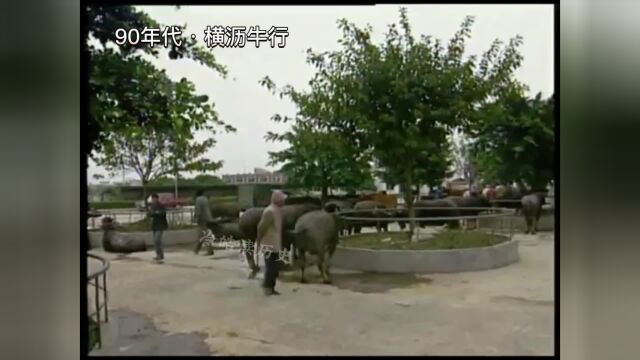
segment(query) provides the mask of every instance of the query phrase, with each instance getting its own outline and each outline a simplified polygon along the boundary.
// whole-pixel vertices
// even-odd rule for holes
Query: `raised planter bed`
[[[491,269],[506,266],[519,260],[518,241],[509,240],[492,246],[473,248],[438,250],[404,250],[370,249],[339,246],[331,260],[332,267],[351,270],[387,273],[450,273]]]

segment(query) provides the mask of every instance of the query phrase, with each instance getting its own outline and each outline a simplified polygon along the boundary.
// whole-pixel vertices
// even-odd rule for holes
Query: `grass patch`
[[[146,218],[143,220],[126,224],[118,224],[117,230],[121,232],[138,232],[151,231],[151,218]],[[194,224],[174,224],[169,221],[169,226],[167,230],[173,230],[192,229],[198,226]]]
[[[99,331],[98,324],[89,315],[88,319],[89,341],[89,351],[93,350],[95,348],[99,341]]]
[[[459,249],[491,246],[509,240],[505,237],[478,231],[445,230],[424,241],[415,242],[411,242],[408,232],[371,233],[363,234],[359,234],[343,238],[341,242],[342,245],[355,248],[376,249],[403,250],[426,250]],[[381,240],[392,239],[384,242]]]

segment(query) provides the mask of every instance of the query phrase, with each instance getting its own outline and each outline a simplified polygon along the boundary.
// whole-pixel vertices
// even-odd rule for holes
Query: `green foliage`
[[[340,188],[348,191],[363,188],[369,188],[373,186],[370,154],[366,151],[362,151],[347,138],[332,133],[323,128],[318,121],[312,121],[304,116],[311,111],[308,107],[313,106],[312,97],[321,98],[314,101],[328,101],[321,106],[328,107],[332,106],[327,93],[305,93],[296,91],[293,87],[287,86],[279,91],[280,98],[289,97],[297,107],[297,115],[294,119],[276,114],[271,119],[276,122],[286,122],[293,121],[292,129],[282,134],[268,133],[265,138],[269,141],[280,142],[287,142],[289,147],[281,151],[269,153],[271,159],[269,165],[284,164],[280,170],[288,176],[288,186],[309,189],[320,189],[324,199],[328,194],[328,188]],[[261,79],[260,84],[275,93],[276,89],[275,83],[268,77]],[[334,116],[329,111],[320,115],[328,117]]]
[[[271,141],[285,141],[289,143],[289,147],[281,151],[269,153],[271,160],[269,165],[284,163],[281,170],[288,176],[288,185],[295,187],[300,187],[308,189],[319,188],[326,198],[328,188],[357,189],[368,186],[373,183],[370,166],[370,160],[367,154],[360,154],[356,149],[341,138],[322,130],[312,128],[309,123],[299,120],[293,125],[291,130],[281,135],[271,133],[267,134],[267,139]]]
[[[116,209],[135,208],[136,206],[135,201],[108,201],[104,202],[90,202],[89,207],[91,209],[99,210],[104,209]]]
[[[192,179],[184,179],[187,181],[192,181],[187,183],[189,184],[200,185],[223,185],[227,184],[219,177],[214,175],[203,174],[199,174],[201,175],[198,175]]]
[[[90,316],[88,316],[88,345],[89,347],[88,351],[91,351],[98,345],[100,336],[99,327],[98,323]]]
[[[172,89],[164,73],[142,58],[141,54],[159,57],[161,52],[165,52],[172,59],[188,58],[201,64],[226,77],[226,68],[216,62],[215,57],[208,51],[197,45],[197,41],[183,36],[178,37],[183,46],[177,46],[171,42],[168,51],[161,43],[152,48],[146,43],[118,46],[115,42],[115,31],[119,28],[125,29],[151,27],[165,27],[132,6],[103,6],[94,5],[85,7],[88,32],[84,34],[88,50],[83,54],[91,64],[90,82],[89,86],[91,115],[87,120],[88,144],[84,154],[90,155],[94,151],[99,151],[112,133],[119,133],[129,128],[144,125],[145,131],[151,129],[161,132],[174,130],[176,128],[192,129],[192,118],[187,116],[177,123],[176,118],[167,114],[179,116],[189,114],[189,110],[208,109],[201,104],[207,101],[206,96],[200,96],[200,100],[186,109],[176,108],[171,100],[176,93],[191,95],[193,91],[187,91],[193,85],[185,81],[180,82],[177,90]],[[97,40],[102,46],[97,48],[89,42],[90,37]],[[188,105],[189,101],[185,99],[177,102]]]
[[[214,175],[200,174],[193,178],[186,178],[178,177],[178,186],[203,185],[225,185],[224,181],[220,178]],[[149,182],[149,186],[173,186],[175,182],[174,177],[161,176]]]
[[[145,44],[116,46],[115,29],[123,28],[165,27],[152,19],[145,13],[130,6],[86,6],[88,30],[86,37],[88,57],[91,65],[89,82],[90,104],[90,116],[88,120],[89,146],[85,153],[92,156],[96,162],[113,172],[127,169],[135,171],[141,180],[144,188],[149,181],[166,174],[177,174],[181,171],[214,171],[220,168],[222,162],[213,162],[203,155],[215,145],[216,125],[227,132],[236,131],[233,127],[221,121],[206,95],[196,94],[194,84],[184,78],[174,83],[165,73],[143,58],[142,54],[157,57],[164,48],[161,43],[152,48]],[[181,36],[182,47],[172,43],[167,55],[172,59],[189,58],[225,76],[227,70],[217,63],[212,54],[197,45],[195,41]],[[200,142],[194,140],[193,133],[199,130],[207,131],[211,136]],[[91,37],[101,43],[100,47],[92,45],[89,41]]]
[[[219,120],[212,104],[207,103],[208,97],[195,94],[195,86],[184,78],[177,82],[171,81],[165,73],[156,71],[152,64],[139,58],[138,62],[146,72],[135,78],[117,81],[111,89],[96,87],[97,95],[93,110],[98,119],[103,119],[103,129],[109,129],[101,138],[101,151],[93,156],[97,164],[104,166],[111,171],[117,171],[123,168],[134,171],[140,178],[143,184],[163,175],[180,171],[215,171],[221,167],[221,162],[213,162],[204,156],[209,149],[215,146],[215,129],[213,125],[221,125],[227,132],[236,130]],[[117,57],[116,53],[107,51],[95,56],[98,61],[93,63],[94,74],[97,78],[106,71],[114,70],[100,61],[104,56]],[[200,142],[192,138],[195,130],[206,130],[212,136]],[[122,123],[134,123],[138,120],[142,121],[138,125],[122,127]],[[164,128],[156,129],[153,124],[166,123]],[[122,87],[131,89],[123,92],[119,91]],[[96,84],[105,84],[98,80]]]
[[[503,49],[497,40],[478,62],[476,56],[465,57],[466,42],[470,37],[473,18],[468,16],[445,48],[440,41],[427,36],[416,39],[412,33],[405,9],[401,9],[399,24],[390,24],[384,43],[377,45],[371,41],[371,27],[360,28],[344,19],[337,22],[343,36],[339,41],[341,49],[331,52],[315,52],[308,49],[308,62],[317,68],[316,76],[310,81],[311,92],[302,94],[289,87],[280,96],[288,95],[300,109],[297,117],[311,122],[310,127],[324,130],[347,141],[363,153],[370,154],[384,169],[387,178],[400,182],[407,188],[419,183],[436,183],[444,177],[449,166],[447,137],[451,131],[473,120],[477,108],[492,96],[496,96],[509,89],[519,86],[512,78],[513,71],[520,65],[522,58],[517,50],[522,38],[516,37]],[[412,196],[406,194],[405,201],[412,215]],[[271,79],[265,78],[262,85],[273,87]]]
[[[524,182],[536,190],[544,190],[546,186],[554,177],[555,161],[555,138],[554,105],[553,96],[543,100],[540,93],[535,98],[528,99],[518,91],[512,91],[504,94],[491,103],[484,106],[482,115],[470,126],[469,131],[475,139],[473,146],[473,155],[479,165],[483,177],[489,181],[505,183],[518,182]]]

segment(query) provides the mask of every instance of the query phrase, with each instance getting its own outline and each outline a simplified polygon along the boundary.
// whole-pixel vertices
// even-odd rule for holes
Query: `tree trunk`
[[[178,177],[177,172],[174,179],[174,197],[177,202],[178,196]]]
[[[148,203],[147,200],[147,192],[146,188],[148,183],[147,181],[143,179],[141,183],[142,183],[143,204],[146,211]]]
[[[325,203],[326,203],[328,195],[328,187],[325,185],[323,185],[321,189],[321,203],[323,207]]]
[[[410,239],[413,234],[416,224],[414,219],[415,215],[414,206],[413,208],[414,200],[414,196],[413,192],[412,179],[411,175],[408,175],[405,181],[405,190],[404,195],[405,205],[407,209],[408,216],[410,219],[409,221]]]

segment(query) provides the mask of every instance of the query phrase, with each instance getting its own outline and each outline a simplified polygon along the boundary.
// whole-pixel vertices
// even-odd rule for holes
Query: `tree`
[[[188,184],[201,185],[223,185],[226,183],[219,177],[214,175],[204,174],[200,174],[198,175],[192,179],[186,179],[186,183]]]
[[[143,125],[142,130],[135,127],[122,132],[112,133],[104,143],[101,152],[95,156],[96,163],[105,167],[109,170],[124,168],[135,172],[142,182],[143,198],[146,202],[146,188],[150,182],[164,175],[173,174],[177,176],[180,171],[215,171],[221,167],[222,161],[213,162],[205,157],[206,152],[215,145],[215,140],[211,137],[201,142],[190,140],[192,129],[183,129],[182,133],[167,133],[154,130],[146,130]],[[202,116],[201,122],[206,129],[212,130],[212,126],[205,123],[210,115],[203,112],[198,112],[197,116]],[[193,100],[187,100],[188,104],[194,104]],[[176,113],[179,117],[185,115]]]
[[[270,160],[269,166],[284,163],[282,170],[288,177],[288,183],[292,186],[300,186],[307,189],[317,188],[321,189],[321,200],[323,204],[327,199],[329,189],[341,188],[348,191],[352,191],[372,184],[373,180],[371,173],[370,160],[367,154],[360,153],[341,138],[337,137],[325,131],[311,128],[308,122],[298,121],[291,130],[282,134],[268,133],[266,137],[268,141],[285,141],[289,143],[289,147],[281,151],[275,152],[269,152]]]
[[[116,45],[116,30],[120,28],[128,29],[159,28],[165,29],[165,25],[159,23],[142,11],[137,10],[132,6],[106,6],[92,5],[83,7],[86,21],[86,27],[83,32],[86,46],[82,48],[84,60],[91,64],[89,89],[90,107],[89,117],[85,119],[87,126],[85,155],[89,156],[92,152],[100,150],[103,142],[108,140],[110,134],[130,127],[144,124],[147,129],[153,128],[158,131],[172,130],[174,126],[173,121],[162,116],[152,116],[169,94],[165,93],[163,88],[156,89],[145,87],[138,83],[141,79],[162,77],[164,72],[157,69],[148,62],[142,59],[141,53],[158,58],[164,52],[172,59],[188,58],[209,68],[221,75],[226,76],[226,68],[218,63],[212,53],[197,45],[197,40],[177,35],[181,47],[170,41],[168,51],[164,51],[164,43],[153,46],[141,42],[136,45]],[[154,99],[153,104],[140,101],[139,91],[145,92],[144,97]],[[191,128],[188,117],[183,124],[186,128]],[[99,43],[100,47],[93,45],[91,39]],[[120,116],[124,112],[128,112],[132,116]],[[144,84],[155,84],[152,80]]]
[[[473,145],[473,154],[480,167],[483,177],[498,182],[507,183],[518,182],[521,186],[527,184],[535,191],[545,191],[548,184],[554,178],[555,160],[554,154],[555,148],[554,95],[545,100],[540,93],[533,98],[529,99],[516,89],[505,93],[484,107],[477,121],[471,124],[469,131],[475,138]]]
[[[517,36],[500,53],[501,43],[497,40],[477,64],[476,56],[464,57],[465,42],[469,37],[473,18],[467,17],[445,49],[439,41],[425,35],[418,41],[412,35],[405,9],[400,9],[400,33],[395,23],[390,26],[384,44],[376,45],[371,42],[371,27],[361,29],[345,20],[338,21],[344,36],[339,42],[342,48],[338,51],[318,53],[308,50],[308,58],[317,68],[316,76],[310,83],[312,96],[304,97],[303,115],[317,122],[318,126],[346,139],[364,152],[370,151],[391,178],[400,180],[406,190],[419,182],[428,182],[426,175],[441,178],[446,170],[444,156],[448,147],[447,137],[453,129],[473,119],[472,113],[489,98],[512,82],[512,71],[520,65],[521,57],[516,49],[522,40]],[[405,202],[410,216],[414,217],[412,193],[406,191]],[[412,232],[416,222],[410,221]]]
[[[455,168],[455,172],[461,175],[464,179],[468,181],[469,189],[476,182],[476,168],[473,157],[471,153],[471,144],[469,139],[461,132],[456,132],[457,137],[453,138],[452,145],[453,161]]]
[[[222,126],[227,133],[236,129],[219,120],[212,104],[205,95],[197,95],[193,84],[184,78],[177,82],[171,81],[165,73],[143,58],[142,54],[158,57],[164,44],[160,43],[153,47],[146,44],[115,46],[116,29],[142,28],[146,27],[165,28],[144,13],[129,6],[87,6],[86,11],[88,28],[85,34],[87,45],[85,53],[91,64],[89,87],[90,99],[90,116],[87,120],[89,133],[88,147],[84,153],[93,156],[97,163],[111,170],[122,167],[134,170],[140,178],[144,189],[150,180],[172,172],[176,177],[179,171],[214,170],[220,167],[221,162],[212,162],[202,156],[214,145],[216,141],[211,137],[202,142],[193,141],[193,131],[204,130],[216,134],[212,124]],[[196,40],[179,35],[178,40],[182,45],[169,41],[170,47],[168,54],[171,59],[189,58],[208,67],[224,76],[227,70],[217,62],[211,53],[196,45]],[[91,37],[100,43],[101,47],[89,44]]]

